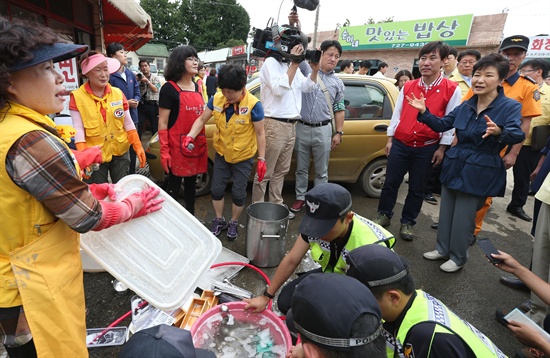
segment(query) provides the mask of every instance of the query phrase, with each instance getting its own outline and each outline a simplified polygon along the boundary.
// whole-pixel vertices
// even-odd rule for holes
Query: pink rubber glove
[[[101,183],[103,184],[89,184],[89,189],[93,196],[98,200],[104,200],[108,197],[110,200],[114,201],[116,200],[116,196],[113,184],[105,183]]]
[[[161,204],[165,200],[162,198],[156,198],[160,192],[160,190],[156,188],[147,188],[140,192],[131,195],[120,202],[108,202],[101,200],[99,201],[102,208],[102,216],[98,224],[92,231],[99,231],[127,221],[131,219],[140,217],[159,210],[161,209]]]
[[[91,165],[96,163],[100,164],[103,163],[102,155],[100,147],[96,146],[92,147],[88,147],[81,151],[75,150],[71,150],[75,157],[81,169],[83,169]]]
[[[258,181],[261,182],[263,181],[266,171],[266,166],[265,159],[258,159],[257,166]]]
[[[158,131],[160,146],[161,163],[166,173],[170,172],[171,163],[170,148],[168,134],[168,130],[164,129]]]
[[[192,153],[191,152],[194,148],[194,138],[190,136],[185,136],[182,143],[182,150],[188,153]]]

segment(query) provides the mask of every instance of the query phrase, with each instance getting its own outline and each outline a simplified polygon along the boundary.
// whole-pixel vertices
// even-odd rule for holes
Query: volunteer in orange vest
[[[111,183],[116,183],[129,173],[130,159],[128,151],[131,144],[139,159],[141,168],[145,167],[146,159],[137,131],[131,117],[127,100],[121,90],[109,84],[110,74],[116,72],[120,66],[120,62],[113,58],[107,58],[103,54],[91,51],[81,63],[82,74],[89,78],[87,82],[71,93],[69,107],[76,132],[75,141],[78,151],[93,146],[100,146],[103,154],[103,162],[98,169],[92,173],[89,183],[108,183],[110,173]]]
[[[11,358],[24,357],[87,357],[83,276],[79,245],[79,233],[103,229],[160,209],[159,189],[150,188],[118,202],[104,201],[107,196],[116,199],[112,184],[87,185],[81,181],[79,164],[65,142],[59,136],[54,123],[46,114],[53,114],[63,110],[64,77],[54,69],[53,63],[69,59],[82,54],[88,46],[59,43],[57,36],[52,30],[38,24],[0,16],[0,158],[0,215],[2,222],[0,234],[0,340]],[[96,147],[97,156],[84,165],[102,160]]]

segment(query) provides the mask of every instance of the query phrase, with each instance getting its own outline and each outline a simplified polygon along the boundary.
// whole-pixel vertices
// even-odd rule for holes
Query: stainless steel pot
[[[246,210],[248,215],[247,224],[246,251],[246,255],[250,259],[251,263],[259,267],[270,267],[277,266],[281,261],[285,254],[286,242],[286,235],[289,219],[289,211],[287,207],[281,204],[266,202],[258,202],[250,205]]]

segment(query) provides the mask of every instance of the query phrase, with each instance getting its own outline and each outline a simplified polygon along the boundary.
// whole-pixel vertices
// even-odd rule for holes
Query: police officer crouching
[[[350,252],[347,258],[349,268],[346,275],[357,279],[368,287],[380,305],[384,324],[387,352],[387,357],[443,357],[447,358],[504,357],[506,356],[483,334],[469,323],[459,317],[440,301],[422,290],[416,290],[413,279],[408,269],[408,264],[395,252],[383,246],[373,244],[360,247]]]

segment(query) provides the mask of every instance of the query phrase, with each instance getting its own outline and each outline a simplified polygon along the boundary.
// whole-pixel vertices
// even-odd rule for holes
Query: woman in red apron
[[[168,185],[168,192],[176,200],[181,186],[182,178],[184,183],[184,198],[187,210],[194,216],[196,175],[207,172],[208,160],[207,147],[204,127],[195,140],[194,147],[191,151],[182,150],[183,141],[195,121],[203,111],[204,102],[193,79],[198,72],[199,61],[196,50],[190,46],[179,46],[170,55],[164,74],[167,81],[160,90],[159,103],[159,129],[158,133],[161,147],[161,162],[165,171],[169,174]]]

